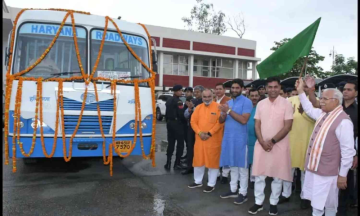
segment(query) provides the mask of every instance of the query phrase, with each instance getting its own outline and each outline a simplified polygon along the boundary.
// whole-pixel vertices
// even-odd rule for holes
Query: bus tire
[[[156,117],[158,121],[162,121],[163,117],[161,114],[161,112],[159,108],[157,108],[156,111]]]

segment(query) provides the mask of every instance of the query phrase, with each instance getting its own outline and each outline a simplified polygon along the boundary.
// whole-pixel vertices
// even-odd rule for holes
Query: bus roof
[[[18,21],[18,27],[25,22],[34,22],[49,23],[60,24],[63,20],[67,12],[58,11],[42,10],[26,10],[20,17]],[[96,28],[105,29],[105,17],[97,15],[88,15],[84,14],[74,13],[75,24],[78,25],[83,26],[89,29],[92,28]],[[148,41],[147,35],[143,27],[137,24],[121,20],[116,19],[112,18],[117,25],[121,32],[124,32],[142,36]],[[108,26],[108,30],[117,30],[109,19]],[[71,24],[71,17],[69,16],[66,21],[66,24]]]

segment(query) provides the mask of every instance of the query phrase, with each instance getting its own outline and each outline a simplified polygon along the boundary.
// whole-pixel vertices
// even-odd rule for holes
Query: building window
[[[201,56],[194,56],[194,62],[193,75],[196,76],[209,77],[210,65],[210,58]]]
[[[228,59],[207,57],[199,56],[195,56],[194,59],[194,76],[210,77],[219,78],[226,78],[231,79],[234,77],[233,74],[233,61],[235,60]],[[211,61],[211,66],[210,64]]]
[[[164,74],[177,75],[188,76],[188,56],[183,55],[169,54],[164,54],[164,62],[163,66],[164,70]]]

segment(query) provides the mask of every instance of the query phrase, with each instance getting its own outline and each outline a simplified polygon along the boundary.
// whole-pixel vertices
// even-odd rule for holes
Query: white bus
[[[52,151],[56,120],[58,87],[58,82],[45,80],[54,77],[66,78],[81,75],[74,44],[73,32],[70,15],[69,16],[56,42],[44,60],[22,77],[44,77],[42,96],[43,108],[43,123],[38,119],[35,148],[30,158],[40,158],[45,157],[40,143],[40,124],[42,124],[46,150],[49,154]],[[99,127],[97,105],[100,105],[102,125],[105,136],[106,150],[106,155],[109,155],[109,146],[112,142],[114,120],[114,112],[113,107],[114,97],[111,93],[110,82],[100,81],[96,82],[100,102],[96,103],[94,85],[90,83],[86,100],[86,104],[78,131],[73,140],[72,151],[72,157],[102,157],[103,139]],[[43,10],[27,10],[19,18],[15,31],[15,41],[10,74],[15,74],[27,68],[35,62],[43,53],[55,36],[67,12]],[[151,75],[128,50],[110,20],[100,61],[96,70],[94,77],[134,79],[148,79]],[[101,16],[74,13],[78,45],[84,72],[90,76],[97,58],[105,24],[105,17]],[[83,80],[63,82],[64,122],[64,128],[61,124],[61,111],[59,120],[57,144],[53,157],[64,157],[63,151],[62,130],[66,135],[66,147],[68,156],[70,139],[78,122],[86,86]],[[130,149],[134,137],[135,109],[134,84],[116,84],[116,147],[123,149]],[[31,147],[34,129],[36,94],[37,96],[37,81],[23,81],[22,92],[20,126],[20,141],[25,152],[29,152]],[[127,42],[141,60],[150,68],[149,41],[146,32],[142,26],[117,19],[115,21]],[[152,102],[152,93],[148,83],[140,83],[139,91],[141,102],[141,113],[143,140],[143,147],[146,155],[150,154],[153,115]],[[9,145],[9,156],[12,157],[12,152],[15,99],[19,80],[13,80],[9,113],[8,141]],[[131,155],[141,155],[142,151],[139,138]],[[25,158],[17,146],[16,157]]]

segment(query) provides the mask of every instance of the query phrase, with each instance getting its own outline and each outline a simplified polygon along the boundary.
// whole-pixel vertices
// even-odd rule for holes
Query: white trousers
[[[283,196],[287,198],[289,198],[291,196],[292,192],[292,182],[287,181],[283,181],[283,189],[282,196]],[[301,171],[301,189],[303,186],[305,175],[304,171]],[[294,173],[296,168],[292,168],[291,171],[291,175],[294,176]]]
[[[203,167],[194,167],[194,179],[196,184],[202,184],[204,173],[205,175],[205,166],[201,166]],[[214,187],[216,183],[217,179],[217,174],[218,176],[219,169],[213,169],[209,168],[208,171],[208,183],[207,185],[211,187]]]
[[[315,174],[311,172],[307,172],[305,176],[304,184],[302,189],[301,198],[304,199],[310,200],[313,211],[312,215],[315,216],[322,215],[325,211],[325,216],[335,216],[337,211],[338,203],[338,196],[339,190],[337,186],[337,180],[338,176],[322,176]]]
[[[264,190],[266,186],[266,184],[265,180],[267,176],[256,176],[255,179],[255,189],[254,187],[255,203],[258,205],[263,205],[264,199],[265,199],[265,195]],[[277,205],[282,188],[282,180],[278,178],[273,178],[273,180],[271,184],[271,189],[270,204],[273,205]]]
[[[247,194],[248,182],[248,169],[246,168],[234,167],[230,167],[231,175],[230,188],[232,192],[236,192],[238,184],[239,179],[240,181],[240,185],[239,194],[241,194],[244,196],[248,195]]]
[[[229,176],[230,171],[230,167],[226,166],[227,167],[223,167],[222,170],[222,176],[228,178]]]
[[[251,164],[250,169],[250,182],[255,182],[255,175],[254,177],[251,173],[252,173],[252,166]]]
[[[337,211],[334,209],[326,209],[325,212],[325,216],[336,216]],[[312,216],[322,216],[324,214],[324,210],[320,210],[313,208]]]

